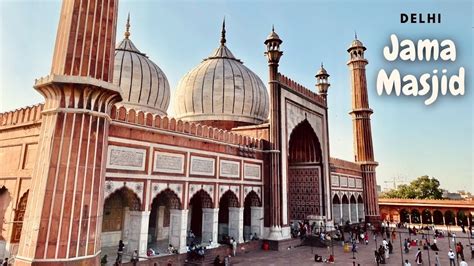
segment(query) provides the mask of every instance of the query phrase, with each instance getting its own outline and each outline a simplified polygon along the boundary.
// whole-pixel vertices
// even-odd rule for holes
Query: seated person
[[[170,254],[177,253],[176,247],[175,249],[172,244],[169,244],[168,249],[168,251]]]
[[[259,240],[258,235],[257,237],[257,233],[254,233],[253,237],[250,239],[255,240]]]
[[[151,248],[150,247],[147,251],[147,255],[148,257],[155,256],[156,255],[155,251]]]
[[[323,262],[322,256],[320,256],[317,254],[315,254],[314,258],[315,262]]]

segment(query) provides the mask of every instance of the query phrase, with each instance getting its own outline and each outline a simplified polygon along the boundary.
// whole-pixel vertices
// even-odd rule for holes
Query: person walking
[[[132,253],[131,261],[133,265],[134,266],[136,266],[139,260],[138,250],[134,250],[133,255]]]
[[[450,266],[451,266],[451,265],[456,266],[455,259],[455,255],[453,251],[452,250],[451,248],[448,253],[449,262],[450,262]]]
[[[119,242],[118,246],[116,262],[118,263],[122,263],[123,251],[125,245],[124,244],[122,240],[119,240]]]
[[[405,260],[404,266],[411,266],[411,263],[407,260]]]
[[[435,254],[435,257],[434,266],[441,266],[440,259],[437,251]]]
[[[423,264],[422,253],[421,249],[419,247],[415,257],[415,261],[417,265],[421,265]]]
[[[232,236],[231,241],[233,255],[234,257],[236,256],[237,244],[237,243],[233,237]]]

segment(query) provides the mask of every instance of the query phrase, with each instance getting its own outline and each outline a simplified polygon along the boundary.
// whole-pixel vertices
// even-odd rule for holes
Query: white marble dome
[[[174,102],[175,115],[179,118],[188,121],[198,121],[203,123],[226,128],[228,129],[236,126],[256,124],[260,124],[267,120],[269,112],[269,95],[266,87],[260,78],[243,64],[240,60],[235,58],[231,51],[226,47],[225,30],[224,25],[220,45],[210,56],[205,59],[197,66],[182,77],[177,87]]]
[[[125,37],[118,45],[115,50],[114,72],[113,83],[120,87],[123,100],[116,105],[161,115],[166,115],[170,100],[170,90],[167,78],[163,71],[143,53],[139,51],[129,38],[129,24],[127,21],[127,29],[125,33]]]

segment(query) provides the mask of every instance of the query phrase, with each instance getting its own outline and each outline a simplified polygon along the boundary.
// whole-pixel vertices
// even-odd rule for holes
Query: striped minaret
[[[366,49],[356,37],[347,51],[350,55],[350,59],[348,65],[351,71],[352,107],[351,115],[353,120],[354,148],[355,156],[355,161],[361,166],[364,192],[364,202],[366,221],[376,223],[380,218],[378,203],[378,199],[376,187],[376,176],[375,169],[378,164],[374,159],[374,155],[372,138],[370,117],[373,111],[369,106],[365,66],[369,63],[364,57],[364,53]]]
[[[269,118],[270,120],[270,147],[271,151],[270,156],[270,178],[268,186],[270,187],[269,201],[270,205],[269,214],[270,214],[269,221],[270,229],[269,236],[266,238],[273,240],[278,240],[282,238],[283,217],[282,216],[282,200],[281,198],[283,193],[281,185],[281,172],[282,156],[280,152],[281,148],[281,127],[282,127],[280,114],[281,90],[278,83],[278,68],[280,59],[283,54],[280,48],[282,41],[272,26],[272,31],[265,41],[266,49],[266,53],[269,69],[269,83],[270,101],[271,105]]]
[[[32,191],[29,196],[16,263],[20,265],[43,265],[68,264],[95,265],[99,264],[101,224],[108,130],[110,120],[109,113],[113,104],[121,99],[118,87],[112,84],[114,53],[118,0],[63,0],[52,65],[51,74],[36,81],[34,88],[44,96],[45,102],[36,164],[32,176]]]

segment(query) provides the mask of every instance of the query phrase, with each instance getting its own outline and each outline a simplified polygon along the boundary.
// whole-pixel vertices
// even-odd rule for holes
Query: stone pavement
[[[306,247],[298,247],[283,251],[266,251],[260,250],[255,252],[251,252],[235,257],[231,258],[232,265],[249,265],[253,266],[262,265],[296,265],[300,266],[307,265],[321,265],[325,263],[314,263],[314,253],[327,258],[331,252],[331,248],[314,248]],[[362,244],[357,246],[358,251],[354,254],[356,259],[352,259],[352,252],[348,253],[344,253],[342,245],[334,246],[335,261],[335,265],[353,265],[353,261],[357,265],[377,265],[374,258],[375,242],[371,236],[368,245]],[[438,239],[437,244],[440,250],[439,255],[442,266],[449,265],[449,260],[447,254],[449,250],[448,243],[453,246],[452,239],[444,238]],[[402,265],[400,242],[399,241],[399,233],[393,244],[393,252],[385,265]],[[456,242],[461,241],[464,246],[464,255],[467,263],[474,266],[474,261],[471,257],[468,235],[460,232],[456,232],[457,237]],[[427,250],[423,250],[423,266],[434,265],[435,251],[429,250],[430,261]],[[418,247],[412,247],[408,254],[403,254],[403,259],[408,259],[413,266],[415,266],[415,255]],[[408,237],[407,231],[403,229],[402,240]],[[382,241],[380,235],[376,241],[379,246]],[[412,239],[421,239],[421,235],[412,236]],[[431,243],[434,237],[430,236]],[[470,240],[474,243],[474,239]]]

